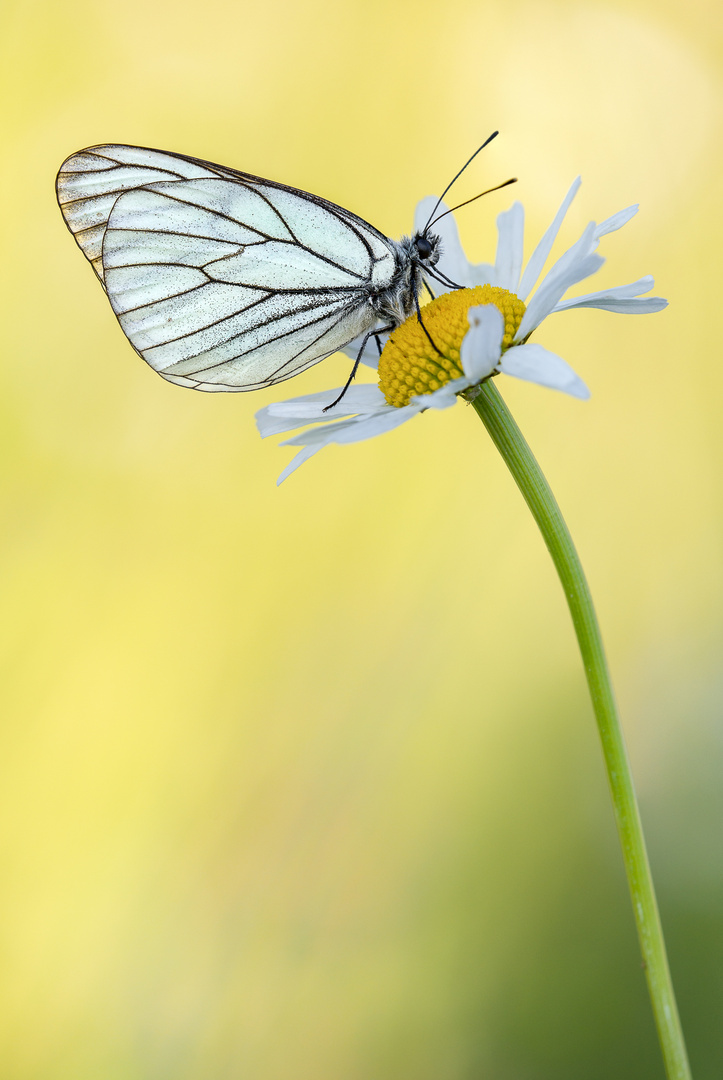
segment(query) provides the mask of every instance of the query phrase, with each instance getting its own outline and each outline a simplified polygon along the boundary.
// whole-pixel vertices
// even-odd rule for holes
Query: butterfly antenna
[[[425,230],[435,224],[445,216],[475,201],[485,195],[517,182],[517,178],[511,178],[502,183],[484,191],[456,206],[445,211],[432,221],[428,222]]]
[[[496,129],[487,139],[474,153],[446,187],[437,202],[422,232],[423,236],[426,232],[439,206],[442,202],[446,194],[457,180],[476,157],[499,133]]]

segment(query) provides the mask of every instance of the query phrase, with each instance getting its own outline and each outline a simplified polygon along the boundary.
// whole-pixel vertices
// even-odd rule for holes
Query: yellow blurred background
[[[350,363],[340,355],[276,390],[246,395],[199,395],[167,385],[135,356],[55,206],[53,176],[67,154],[98,141],[130,142],[188,153],[292,184],[343,204],[395,237],[409,230],[416,200],[439,190],[494,127],[502,133],[457,186],[459,200],[515,174],[521,183],[458,214],[464,244],[477,261],[494,257],[496,214],[520,197],[534,244],[577,172],[584,180],[560,243],[633,201],[642,203],[635,222],[603,241],[600,286],[652,274],[670,309],[637,318],[581,310],[548,320],[538,340],[567,358],[594,391],[587,404],[508,378],[501,389],[546,472],[575,536],[599,608],[636,776],[684,1025],[696,1080],[721,1076],[723,975],[721,463],[723,379],[716,320],[720,248],[719,8],[709,0],[618,3],[326,3],[126,0],[125,4],[9,0],[1,15],[3,271],[2,485],[2,890],[0,1075],[6,1080],[611,1080],[662,1077],[590,705],[563,597],[534,524],[476,416],[459,406],[364,444],[326,449],[277,490],[274,480],[294,451],[258,439],[252,414],[267,402],[342,384]]]

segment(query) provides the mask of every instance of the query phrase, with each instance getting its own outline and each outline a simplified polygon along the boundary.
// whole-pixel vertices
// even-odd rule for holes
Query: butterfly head
[[[426,268],[433,268],[439,260],[441,253],[441,244],[440,237],[435,234],[430,234],[426,232],[414,234],[412,248],[412,255],[421,267]]]

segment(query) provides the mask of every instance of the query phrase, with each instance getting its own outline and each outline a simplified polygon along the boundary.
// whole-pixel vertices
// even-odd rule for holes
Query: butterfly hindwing
[[[90,148],[69,157],[60,168],[56,183],[56,190],[61,211],[68,227],[102,282],[103,278],[102,255],[102,243],[109,215],[119,195],[128,190],[161,180],[173,180],[215,175],[199,164],[156,151],[132,147],[107,145]]]
[[[66,223],[105,287],[118,321],[136,350],[157,371],[171,381],[204,390],[251,390],[287,379],[334,352],[377,322],[369,303],[369,286],[385,286],[395,269],[392,242],[359,218],[317,197],[206,162],[142,148],[108,145],[84,150],[65,161],[58,176],[58,198]]]

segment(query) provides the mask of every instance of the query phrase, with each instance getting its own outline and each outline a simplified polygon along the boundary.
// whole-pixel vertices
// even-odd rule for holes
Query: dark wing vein
[[[187,332],[176,337],[162,342],[163,347],[185,339],[215,326],[220,326],[236,317],[243,312],[245,314],[272,298],[267,295],[232,313],[202,326],[195,327]],[[271,325],[275,322],[289,317],[292,313],[285,311],[260,320],[251,326],[222,340],[224,344],[228,344],[247,335],[254,330]],[[289,331],[268,339],[240,353],[224,362],[230,362],[254,351],[284,336],[288,333],[293,333],[304,327],[329,316],[329,312],[315,320],[302,323]],[[304,314],[318,309],[318,303],[311,303],[303,307],[298,307],[293,310],[293,315]],[[344,311],[345,315],[349,315],[349,308],[345,306]],[[222,366],[222,364],[217,364],[213,367]]]
[[[328,320],[331,316],[328,312],[326,314],[307,320],[301,324],[274,336],[221,362],[189,372],[184,372],[185,377],[193,378],[193,376],[201,373],[208,374],[213,371],[224,367],[238,359],[249,356],[257,350],[274,342],[290,336],[317,323]],[[269,382],[273,381],[280,371],[289,366],[298,356],[307,351],[340,322],[350,314],[349,309],[344,309],[332,326],[327,328],[314,339],[289,358],[262,381]],[[277,320],[270,320],[257,325],[267,325]],[[230,337],[224,344],[233,341],[234,337]],[[243,334],[235,336],[243,337]]]
[[[115,312],[117,318],[120,313],[124,316],[134,313],[153,306],[160,302],[171,300],[183,296],[187,296],[201,289],[205,288],[210,283],[207,281],[184,289],[177,293],[170,294],[164,297],[162,301],[152,300],[134,307],[125,309],[121,313]],[[194,267],[190,269],[198,269]]]
[[[242,186],[252,191],[266,202],[276,215],[292,237],[293,245],[334,267],[357,278],[361,281],[366,280],[366,276],[357,273],[303,243],[297,238],[283,214],[260,192],[256,191],[249,185],[243,184]],[[220,211],[167,192],[163,191],[156,193],[178,203],[204,210],[235,224],[240,225],[264,237],[265,240],[280,243],[290,243],[290,241],[271,236],[240,218],[235,218]],[[146,190],[154,189],[155,183],[140,185]],[[366,246],[372,260],[374,256],[367,242]],[[155,234],[158,230],[148,230]],[[191,233],[183,235],[196,235]]]

